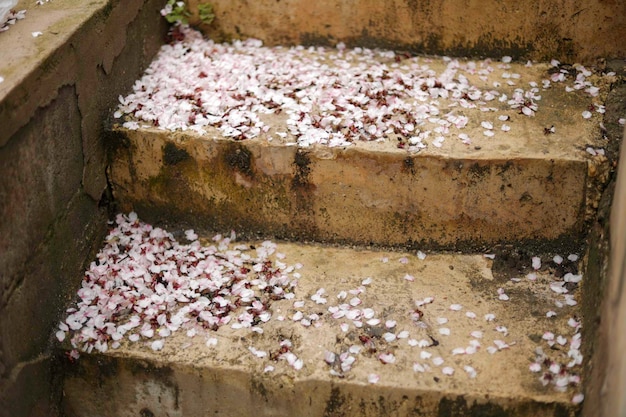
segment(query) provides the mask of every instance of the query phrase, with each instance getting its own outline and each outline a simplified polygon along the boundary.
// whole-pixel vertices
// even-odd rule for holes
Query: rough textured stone
[[[391,1],[363,0],[349,2],[292,0],[259,1],[241,0],[213,0],[216,19],[210,26],[204,28],[209,35],[228,39],[253,37],[261,39],[270,44],[335,44],[342,41],[355,46],[376,46],[399,50],[411,50],[416,52],[462,56],[495,56],[510,55],[522,59],[548,60],[554,58],[569,62],[595,63],[598,58],[624,57],[626,50],[623,40],[626,36],[626,3],[618,0],[602,1],[589,0],[539,1],[528,2],[513,0],[395,0]],[[205,0],[190,0],[192,11]]]
[[[80,138],[80,116],[75,100],[75,90],[71,87],[64,87],[48,107],[36,113],[32,123],[23,129],[2,149],[0,165],[0,174],[4,180],[0,185],[0,214],[2,218],[11,220],[0,223],[0,250],[3,254],[0,264],[0,284],[3,290],[0,309],[4,308],[13,291],[20,283],[15,281],[24,277],[17,272],[25,266],[24,258],[31,248],[37,248],[45,236],[48,228],[58,214],[66,209],[65,205],[80,188],[80,180],[83,168]]]
[[[625,321],[626,313],[626,247],[624,243],[626,228],[624,213],[626,209],[626,170],[622,162],[616,177],[614,193],[610,187],[607,191],[607,202],[612,202],[611,206],[601,205],[598,221],[591,233],[588,267],[592,281],[585,290],[588,295],[586,309],[587,320],[593,328],[586,332],[593,338],[591,360],[588,365],[587,397],[583,411],[585,416],[597,417],[622,416],[626,415],[626,403],[623,394],[626,389],[626,362],[623,357],[626,347]],[[626,159],[626,150],[622,145],[621,160]]]
[[[41,355],[27,362],[20,363],[14,370],[15,377],[10,384],[0,384],[3,394],[0,398],[0,415],[8,417],[18,416],[46,417],[60,415],[60,406],[57,392],[61,382],[61,375],[53,372],[55,360],[49,356]]]

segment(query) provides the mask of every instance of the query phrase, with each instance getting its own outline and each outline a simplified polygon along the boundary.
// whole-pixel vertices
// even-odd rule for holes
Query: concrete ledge
[[[589,180],[586,160],[514,158],[449,157],[424,153],[413,156],[401,151],[356,148],[298,150],[292,147],[270,145],[256,140],[242,143],[177,134],[173,135],[154,131],[120,132],[127,146],[118,147],[111,169],[115,198],[124,210],[137,209],[148,218],[160,222],[177,219],[201,228],[218,230],[230,228],[253,234],[257,232],[289,239],[311,239],[320,241],[418,247],[473,248],[518,240],[547,240],[565,246],[580,240],[584,232],[585,210],[585,187]],[[179,161],[169,161],[176,154],[186,156]]]

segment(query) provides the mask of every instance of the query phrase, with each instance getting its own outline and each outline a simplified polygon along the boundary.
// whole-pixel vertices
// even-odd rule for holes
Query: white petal
[[[445,367],[442,369],[442,373],[446,375],[453,375],[454,373],[454,369],[450,367]]]

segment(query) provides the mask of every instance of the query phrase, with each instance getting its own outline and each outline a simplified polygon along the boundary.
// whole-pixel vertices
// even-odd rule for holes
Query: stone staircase
[[[507,58],[475,61],[346,48],[265,48],[253,42],[224,45],[206,42],[192,32],[178,31],[130,95],[123,97],[108,132],[110,164],[108,178],[118,210],[128,215],[118,215],[57,336],[69,353],[63,368],[64,412],[69,416],[524,416],[576,416],[584,389],[582,318],[585,239],[616,157],[603,132],[604,103],[616,74],[551,63],[518,64]],[[262,91],[251,89],[272,62],[289,73],[294,85],[277,84]],[[234,106],[210,105],[215,93]],[[347,84],[363,77],[350,88],[335,81],[344,75]],[[249,75],[249,86],[239,79],[236,71]]]

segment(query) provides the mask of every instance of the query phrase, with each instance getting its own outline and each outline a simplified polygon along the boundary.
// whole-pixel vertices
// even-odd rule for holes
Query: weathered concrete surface
[[[287,255],[280,260],[288,265],[302,263],[294,300],[273,301],[270,307],[272,319],[259,325],[263,333],[223,326],[216,331],[202,331],[190,339],[182,329],[165,339],[165,347],[156,353],[149,348],[150,339],[134,343],[124,342],[121,348],[102,354],[83,354],[76,363],[66,363],[64,411],[71,417],[190,416],[407,416],[572,416],[577,408],[570,402],[575,388],[560,394],[552,386],[544,387],[528,367],[535,357],[535,348],[542,345],[541,335],[547,330],[570,338],[574,330],[567,325],[568,318],[577,314],[577,307],[559,308],[557,317],[547,318],[545,314],[559,297],[547,287],[554,277],[548,268],[539,272],[537,281],[512,282],[508,278],[525,276],[522,271],[509,275],[492,271],[492,261],[481,255],[428,255],[423,261],[413,254],[344,249],[294,244],[278,244],[277,252]],[[353,292],[344,301],[337,298],[339,292],[359,289],[360,309],[371,308],[382,321],[379,325],[355,327],[350,319],[333,319],[327,308],[349,302]],[[353,366],[342,378],[330,374],[331,367],[324,361],[324,352],[346,353],[352,345],[360,348]],[[291,352],[303,361],[303,369],[295,370],[283,359],[271,359],[285,338],[292,342]],[[452,349],[467,346],[475,329],[483,332],[478,351],[470,355],[452,355]],[[434,296],[434,301],[421,307],[427,328],[419,327],[410,317],[416,306],[415,301]],[[291,318],[300,310],[305,318],[315,312],[320,318],[307,327]],[[397,334],[405,329],[408,337],[386,342],[381,335],[388,331]],[[383,364],[376,357],[383,352],[392,352],[397,360],[392,364]],[[326,304],[317,304],[309,298],[321,288],[325,289]],[[487,350],[498,338],[510,346],[491,354]],[[432,346],[422,348],[408,344],[410,338],[428,340]],[[413,371],[414,362],[431,366],[429,371],[421,373]],[[510,301],[499,301],[497,290],[501,286],[510,296]],[[474,367],[478,375],[472,380],[463,369],[464,364]],[[265,351],[269,355],[261,359],[252,354],[249,347]],[[548,355],[567,355],[560,347],[552,351],[546,347]],[[379,374],[378,384],[367,383],[369,374]],[[495,322],[488,322],[483,318],[486,313],[495,313]],[[204,344],[209,336],[218,340],[214,347]],[[444,375],[444,366],[454,367],[454,375]],[[385,328],[386,320],[396,320],[393,330]],[[439,367],[431,361],[438,356],[445,361]],[[450,329],[450,336],[442,335],[438,330],[443,327]],[[508,334],[496,331],[496,326],[506,326]],[[461,311],[453,311],[450,304],[461,304]],[[413,283],[403,278],[407,273],[415,277]],[[350,325],[345,333],[340,327],[341,322]],[[428,352],[433,356],[425,359],[420,352]],[[477,318],[465,316],[471,310]],[[276,369],[265,372],[269,364]],[[368,276],[372,283],[362,282]],[[439,318],[449,319],[443,325]]]
[[[597,223],[592,231],[590,241],[590,255],[587,269],[592,280],[585,288],[587,303],[592,305],[585,306],[586,314],[594,321],[589,323],[593,328],[589,335],[593,338],[593,354],[588,364],[588,380],[585,406],[583,412],[585,416],[595,417],[626,416],[626,403],[623,394],[626,389],[626,362],[624,356],[626,345],[625,321],[626,303],[626,248],[624,244],[626,233],[626,225],[624,221],[624,213],[626,209],[626,168],[623,163],[626,159],[626,150],[622,145],[621,152],[621,162],[616,179],[608,190],[607,203],[603,205]],[[622,109],[626,109],[626,88],[622,87],[621,102]]]
[[[602,411],[604,416],[618,415],[626,416],[626,399],[623,394],[626,389],[626,359],[624,354],[626,347],[626,245],[624,237],[626,233],[626,220],[624,214],[626,210],[626,166],[622,163],[618,175],[616,186],[616,192],[611,212],[610,246],[611,244],[609,277],[603,309],[605,319],[604,324],[606,330],[608,359],[606,363],[606,375],[602,385],[602,393],[606,399],[603,403]],[[626,148],[622,146],[621,157],[622,162],[626,161]]]
[[[37,7],[34,1],[21,1],[16,9],[27,9],[26,18],[0,34],[0,74],[4,79],[0,86],[0,252],[0,416],[55,416],[58,410],[59,386],[52,371],[54,360],[46,354],[51,330],[82,275],[82,271],[106,229],[107,211],[100,203],[106,186],[104,148],[102,142],[103,123],[120,92],[126,90],[145,67],[161,43],[166,28],[158,17],[159,1],[92,1],[52,2]],[[42,31],[42,36],[34,38],[31,32]]]
[[[626,3],[619,0],[602,1],[588,0],[538,1],[528,2],[513,0],[395,0],[391,1],[365,0],[346,2],[331,0],[310,1],[302,0],[252,1],[244,0],[213,0],[216,20],[204,30],[211,36],[229,39],[253,37],[261,39],[270,44],[334,44],[344,42],[356,46],[376,46],[399,50],[412,50],[420,53],[447,54],[459,56],[495,56],[510,55],[522,59],[548,60],[554,58],[569,62],[595,63],[598,58],[626,57]],[[189,0],[193,11],[203,0]]]
[[[149,222],[165,222],[175,218],[204,229],[219,230],[230,227],[249,234],[261,233],[282,238],[417,247],[475,248],[503,242],[542,241],[565,246],[580,243],[586,229],[585,223],[594,217],[601,191],[607,180],[610,164],[604,155],[591,156],[584,150],[588,147],[605,147],[597,116],[585,121],[580,115],[589,105],[590,98],[553,88],[541,92],[540,108],[535,117],[522,116],[505,103],[490,104],[499,108],[496,113],[486,114],[478,109],[462,109],[471,121],[463,132],[473,139],[470,147],[451,134],[440,148],[431,146],[414,155],[398,148],[396,139],[390,138],[383,142],[358,142],[347,148],[316,147],[299,149],[287,143],[296,141],[291,137],[277,138],[273,132],[287,131],[285,113],[262,118],[271,128],[267,135],[251,140],[236,142],[221,138],[218,130],[209,130],[206,135],[167,132],[148,128],[132,131],[116,128],[110,176],[115,197],[123,211],[137,210]],[[510,71],[521,74],[520,84],[545,79],[547,67],[539,64],[529,68],[516,64]],[[501,123],[496,116],[501,114],[510,115],[511,130],[491,138],[484,136],[480,121],[493,119],[497,131]],[[547,135],[543,130],[554,125],[557,133]],[[489,85],[475,77],[474,81],[481,89]],[[509,95],[513,87],[499,87]],[[444,65],[434,60],[433,68]]]

